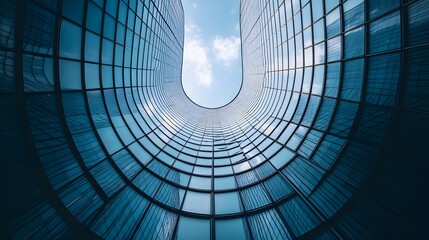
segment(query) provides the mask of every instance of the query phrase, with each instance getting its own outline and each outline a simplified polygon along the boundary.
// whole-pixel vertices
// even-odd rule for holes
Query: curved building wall
[[[423,237],[429,221],[426,148],[428,143],[429,97],[428,83],[429,15],[428,1],[366,1],[362,0],[298,1],[250,0],[240,2],[240,16],[243,62],[243,84],[241,92],[233,102],[219,109],[200,108],[187,98],[181,86],[184,30],[184,13],[180,0],[80,1],[23,0],[19,1],[1,1],[0,80],[1,117],[0,126],[2,189],[0,234],[6,238],[172,239],[398,239]]]

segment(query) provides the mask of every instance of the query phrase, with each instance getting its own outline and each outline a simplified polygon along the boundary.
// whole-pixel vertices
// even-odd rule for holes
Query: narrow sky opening
[[[239,8],[240,0],[182,0],[185,14],[185,37],[182,82],[183,87],[186,94],[192,101],[201,106],[211,108],[216,108],[221,107],[229,103],[236,97],[240,90],[242,82],[241,45],[239,23]]]

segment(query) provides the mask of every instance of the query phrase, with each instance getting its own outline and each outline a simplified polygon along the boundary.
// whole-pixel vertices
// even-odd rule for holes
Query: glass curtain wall
[[[381,239],[415,238],[427,235],[429,185],[427,156],[429,109],[429,1],[303,0],[247,0],[240,3],[240,20],[243,58],[243,87],[237,98],[226,106],[216,109],[200,108],[187,98],[181,87],[184,29],[184,13],[180,0],[115,0],[110,1],[90,0],[18,0],[1,2],[0,75],[1,191],[0,235],[8,238],[173,239]]]

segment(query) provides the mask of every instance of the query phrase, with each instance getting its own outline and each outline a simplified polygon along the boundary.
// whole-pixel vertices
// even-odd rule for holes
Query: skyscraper
[[[429,138],[429,0],[393,0],[310,0],[242,0],[240,7],[240,16],[243,64],[243,85],[236,99],[224,107],[213,109],[203,108],[188,100],[181,86],[181,77],[184,31],[184,14],[180,0],[59,0],[1,0],[0,71],[1,196],[0,233],[2,238],[61,239],[172,239],[420,239],[428,236],[429,214],[428,144]]]

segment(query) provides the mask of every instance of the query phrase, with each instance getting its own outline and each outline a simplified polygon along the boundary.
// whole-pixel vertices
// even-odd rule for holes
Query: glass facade
[[[427,152],[429,124],[429,1],[322,0],[241,0],[240,15],[243,61],[243,84],[240,94],[229,105],[216,109],[200,108],[187,98],[181,86],[184,32],[184,13],[180,0],[59,0],[1,0],[0,71],[0,92],[1,194],[0,237],[16,239],[99,239],[396,239],[414,239],[428,236],[429,214],[429,189]]]

